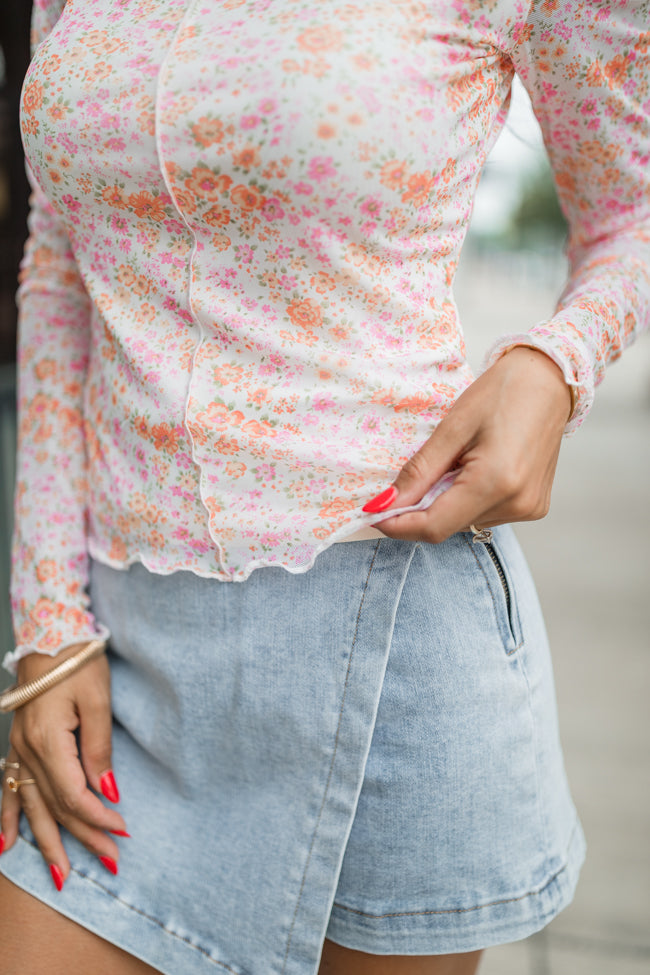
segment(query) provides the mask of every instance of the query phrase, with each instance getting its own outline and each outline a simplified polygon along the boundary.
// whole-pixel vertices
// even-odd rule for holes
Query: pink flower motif
[[[66,194],[61,198],[63,204],[72,212],[77,212],[81,207],[81,203],[73,198],[70,194]]]
[[[277,198],[270,198],[265,203],[260,212],[263,217],[269,222],[276,220],[281,219],[285,216],[285,212]]]
[[[255,128],[259,124],[260,120],[259,116],[255,115],[246,115],[241,117],[240,124],[241,128],[246,130]]]
[[[336,176],[336,170],[333,164],[332,157],[317,156],[312,158],[309,165],[308,176],[318,182],[330,179]]]

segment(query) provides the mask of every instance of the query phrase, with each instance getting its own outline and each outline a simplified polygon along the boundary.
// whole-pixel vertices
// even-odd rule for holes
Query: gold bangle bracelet
[[[89,643],[79,651],[39,677],[25,683],[14,685],[0,694],[0,712],[9,712],[14,711],[59,683],[105,651],[106,647],[105,641],[97,639]]]

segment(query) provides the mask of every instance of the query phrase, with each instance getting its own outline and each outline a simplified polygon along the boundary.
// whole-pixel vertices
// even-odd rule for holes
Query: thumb
[[[119,801],[119,792],[112,768],[112,720],[109,695],[97,694],[78,703],[79,725],[79,734],[81,761],[89,784],[95,791],[100,792],[110,801],[115,803]]]
[[[396,494],[393,505],[400,508],[418,503],[432,486],[440,480],[443,475],[455,468],[458,460],[465,450],[467,445],[451,415],[447,415],[441,422],[421,448],[413,454],[400,471],[393,483]]]

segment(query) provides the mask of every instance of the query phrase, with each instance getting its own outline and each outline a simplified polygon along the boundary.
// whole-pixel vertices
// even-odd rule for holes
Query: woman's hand
[[[406,464],[394,482],[396,494],[390,505],[401,507],[417,503],[434,483],[453,467],[460,470],[452,486],[426,510],[407,513],[381,521],[378,525],[383,533],[392,538],[440,542],[471,525],[486,527],[510,522],[540,519],[548,512],[552,487],[562,436],[571,408],[571,393],[558,366],[541,351],[517,345],[500,359],[465,390],[425,444]]]
[[[16,780],[34,778],[36,783],[21,786],[17,792],[10,791],[6,783],[11,771],[6,771],[2,796],[2,828],[5,850],[12,846],[17,837],[19,816],[22,807],[43,856],[50,868],[55,885],[60,890],[71,868],[60,837],[59,825],[63,826],[101,860],[104,866],[113,873],[117,873],[118,846],[108,833],[128,836],[123,818],[115,809],[107,808],[91,789],[116,802],[119,798],[112,771],[111,738],[110,677],[107,659],[102,654],[62,682],[15,711],[10,734],[11,747],[7,760],[20,763],[20,769],[11,773]],[[39,654],[31,654],[19,661],[18,674],[20,684],[32,679],[53,668],[53,658]],[[67,648],[55,657],[57,663],[81,649],[81,645]]]

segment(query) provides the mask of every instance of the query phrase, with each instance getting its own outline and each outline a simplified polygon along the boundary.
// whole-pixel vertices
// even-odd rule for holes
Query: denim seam
[[[232,968],[224,962],[220,962],[211,957],[208,951],[169,929],[163,922],[148,914],[143,910],[129,903],[89,875],[71,866],[71,871],[79,877],[95,886],[104,893],[131,911],[151,922],[171,936],[204,956],[210,962],[216,966],[235,975],[244,975],[241,971]],[[18,838],[40,852],[38,845],[20,834]]]
[[[289,930],[285,955],[283,960],[281,972],[285,972],[292,941],[293,933],[302,896],[305,888],[306,878],[330,786],[339,741],[342,717],[347,693],[350,671],[356,643],[362,610],[371,575],[381,542],[381,538],[377,540],[361,596],[354,632],[351,644],[338,718],[333,750],[328,775],[322,800],[306,860],[301,883],[294,911]]]
[[[499,613],[494,594],[491,584],[483,566],[480,561],[473,547],[473,544],[463,535],[463,541],[469,549],[484,578],[490,594],[497,624],[499,627]],[[524,642],[523,638],[511,649],[504,648],[506,655],[510,656],[517,652],[523,646]],[[513,636],[513,640],[516,640],[511,621],[508,617],[508,628]],[[510,598],[514,600],[514,593],[512,593]]]
[[[528,898],[538,896],[554,883],[569,866],[568,854],[564,864],[542,886],[517,897],[508,898],[464,908],[460,908],[436,910],[408,911],[380,914],[373,914],[338,903],[333,904],[337,909],[371,919],[380,919],[396,917],[411,917],[437,915],[465,914],[488,908],[519,902]],[[568,848],[572,846],[575,835],[577,822],[572,832]]]
[[[532,728],[535,777],[537,800],[536,806],[544,852],[548,857],[549,853],[548,833],[546,818],[542,810],[541,795],[542,797],[541,778],[539,764],[538,731],[535,713],[532,702],[532,694],[530,682],[525,662],[525,654],[519,656],[518,661],[527,690],[528,707]]]

